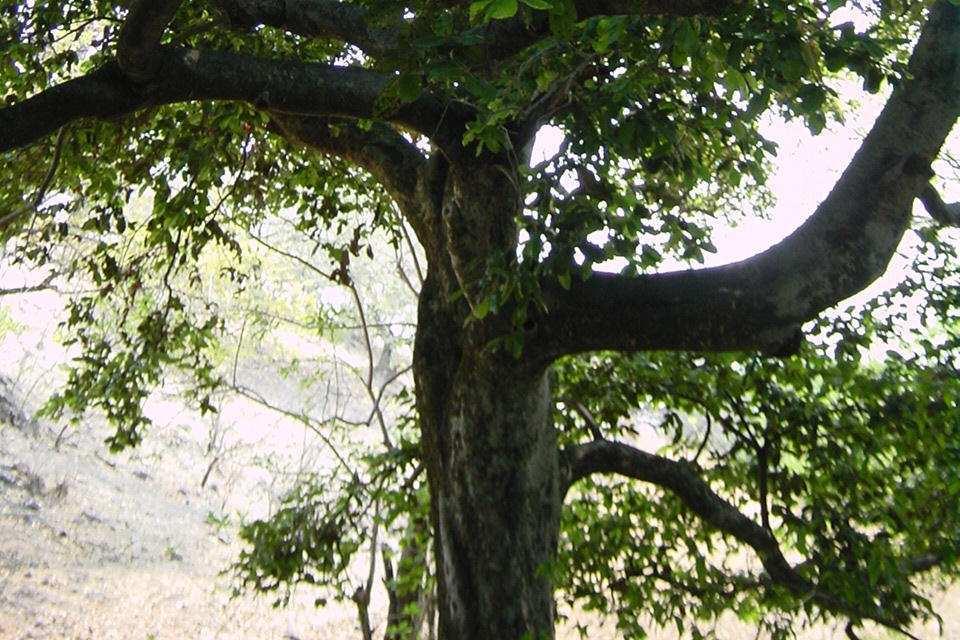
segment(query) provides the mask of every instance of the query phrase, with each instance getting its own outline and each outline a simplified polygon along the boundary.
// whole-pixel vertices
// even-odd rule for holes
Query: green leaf
[[[517,12],[518,8],[518,4],[517,0],[492,0],[486,12],[487,19],[505,19],[513,17]]]
[[[469,18],[471,22],[477,21],[480,16],[485,13],[486,8],[491,4],[492,0],[479,0],[470,4],[469,13]]]
[[[571,35],[577,20],[577,15],[576,8],[572,0],[560,0],[553,5],[549,14],[549,23],[551,32],[555,35],[561,37],[567,37]]]
[[[480,301],[473,309],[473,317],[478,320],[482,320],[489,314],[492,309],[492,301],[490,297],[487,297]]]
[[[401,101],[405,103],[413,102],[419,97],[422,92],[422,88],[421,79],[415,74],[404,73],[399,76],[397,82],[397,94]]]
[[[483,21],[487,21],[495,19],[505,19],[513,17],[517,13],[518,7],[518,0],[479,0],[470,4],[469,14],[470,20],[475,23],[482,14]]]

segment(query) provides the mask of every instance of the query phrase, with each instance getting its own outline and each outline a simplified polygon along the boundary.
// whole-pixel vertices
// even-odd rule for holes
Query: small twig
[[[595,441],[603,441],[605,438],[599,425],[590,411],[579,401],[574,400],[570,404],[573,409],[579,414],[584,421],[594,440]]]
[[[402,263],[402,254],[398,253],[396,265],[398,273],[402,281],[415,297],[419,297],[419,292],[407,275]]]
[[[200,488],[203,489],[208,481],[210,476],[216,465],[220,460],[220,456],[216,455],[211,461],[206,470],[201,481]]]
[[[345,285],[350,291],[358,313],[362,329],[362,333],[367,354],[368,365],[367,369],[366,384],[368,388],[372,387],[373,371],[375,366],[371,339],[364,309],[359,293],[352,279],[349,276],[345,278]]]
[[[95,451],[94,456],[105,464],[112,469],[116,469],[116,463],[103,457],[97,452]]]
[[[68,421],[60,430],[55,440],[54,445],[54,450],[59,451],[59,450],[63,437],[70,425]]]
[[[421,286],[424,285],[425,277],[420,264],[416,249],[408,230],[405,221],[401,220],[401,230],[407,245],[410,251],[412,260],[413,261],[416,273]]]
[[[45,198],[46,194],[53,182],[60,164],[64,145],[69,126],[62,126],[58,132],[54,147],[54,151],[50,166],[33,199],[33,215],[30,226],[32,227],[37,213]],[[29,209],[10,212],[0,218],[0,232],[4,231],[13,221],[29,212]]]
[[[395,448],[389,435],[384,417],[380,407],[381,394],[375,393],[373,389],[373,374],[375,365],[371,340],[365,312],[359,293],[351,277],[347,274],[343,282],[351,293],[357,309],[362,329],[362,333],[367,354],[368,366],[364,385],[370,399],[374,404],[371,416],[376,416],[384,444],[390,451]]]
[[[340,453],[338,448],[328,436],[323,432],[321,427],[338,422],[354,426],[360,426],[360,423],[348,421],[339,417],[334,417],[319,421],[314,420],[304,414],[294,412],[272,404],[255,391],[241,386],[232,386],[233,390],[240,395],[270,410],[298,421],[315,433],[334,455],[338,461],[350,475],[356,477],[356,474]]]
[[[373,634],[369,616],[369,607],[375,573],[378,549],[379,521],[380,506],[378,501],[376,505],[371,538],[369,571],[365,585],[358,587],[355,591],[352,598],[357,606],[362,635],[364,640],[373,640]]]
[[[418,464],[414,470],[413,474],[405,481],[402,487],[402,493],[405,493],[411,489],[419,476],[421,475],[425,468],[422,464]]]
[[[54,147],[54,152],[49,169],[34,199],[34,209],[38,210],[42,204],[48,190],[54,179],[60,163],[65,140],[69,127],[65,126],[59,130]]]
[[[960,226],[960,202],[947,204],[942,198],[938,192],[929,182],[923,189],[918,197],[931,217],[938,222],[944,225],[951,226]]]
[[[704,415],[706,422],[706,430],[703,439],[691,461],[694,463],[698,463],[700,457],[707,446],[712,432],[713,424],[712,416],[707,411]]]
[[[385,392],[386,388],[400,377],[412,370],[413,366],[409,365],[397,371],[382,383],[374,401],[374,406],[366,422],[369,424],[372,420],[374,416],[374,413],[380,405],[383,395]]]
[[[237,387],[237,375],[239,355],[242,345],[248,316],[244,315],[243,321],[240,332],[234,358],[232,376],[233,386]]]
[[[769,440],[765,438],[763,446],[759,450],[757,458],[758,470],[758,488],[760,508],[761,523],[764,528],[772,533],[769,517],[768,490],[768,474],[769,476],[768,466]]]
[[[252,134],[248,134],[241,148],[241,163],[234,180],[226,192],[222,194],[218,202],[208,213],[209,217],[217,215],[226,201],[231,199],[241,180],[248,162],[251,143]]]
[[[375,509],[374,519],[370,550],[371,558],[367,580],[365,588],[368,598],[372,591],[375,573],[376,559],[378,551],[379,522],[380,508],[380,504],[378,500]]]
[[[308,261],[294,254],[285,251],[274,246],[250,231],[249,234],[252,239],[266,248],[282,256],[286,257],[299,263],[311,271],[326,279],[334,282],[338,281],[334,274],[325,272]]]
[[[52,289],[51,284],[58,276],[59,274],[54,271],[47,276],[42,282],[36,285],[27,286],[9,289],[0,289],[0,296],[15,295],[42,291]]]

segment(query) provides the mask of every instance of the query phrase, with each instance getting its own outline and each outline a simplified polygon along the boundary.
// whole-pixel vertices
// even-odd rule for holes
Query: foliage
[[[575,442],[594,437],[650,439],[647,422],[663,452],[690,463],[713,488],[744,511],[754,512],[797,554],[815,559],[800,567],[810,576],[867,612],[878,602],[892,616],[905,619],[937,617],[928,598],[932,585],[954,579],[960,548],[960,477],[955,471],[960,460],[957,372],[955,289],[958,276],[954,234],[925,225],[918,230],[919,245],[908,279],[865,303],[817,321],[799,355],[790,359],[667,353],[628,356],[612,354],[566,360],[558,370],[558,424],[563,424],[563,437]],[[625,634],[642,636],[649,620],[695,634],[708,633],[721,613],[732,610],[744,621],[765,627],[772,637],[790,637],[801,627],[824,614],[754,575],[737,540],[698,525],[682,502],[667,493],[628,481],[602,479],[577,489],[566,515],[559,567],[568,601],[616,618]],[[945,559],[935,582],[918,579],[918,572],[935,557]],[[919,322],[921,318],[935,328],[933,335]]]
[[[326,123],[332,140],[375,131],[380,119],[435,95],[469,115],[456,141],[471,157],[508,159],[516,169],[516,243],[481,264],[483,292],[465,325],[508,313],[510,327],[494,336],[520,359],[527,322],[545,305],[544,287],[569,290],[605,268],[630,276],[660,272],[667,264],[699,265],[714,251],[713,229],[765,211],[772,198],[765,184],[778,149],[762,133],[764,118],[800,119],[816,135],[846,109],[836,79],[857,76],[872,94],[906,80],[906,57],[929,3],[917,1],[772,0],[733,4],[717,16],[603,15],[571,0],[390,1],[349,3],[364,8],[372,32],[400,23],[397,33],[366,55],[334,34],[316,38],[267,25],[242,29],[204,2],[184,2],[169,28],[172,45],[355,67],[388,77],[372,115]],[[796,571],[847,605],[840,612],[777,584],[747,557],[747,545],[702,522],[674,493],[629,479],[588,478],[570,489],[553,576],[562,601],[615,617],[625,636],[641,637],[650,621],[701,637],[725,610],[784,638],[804,624],[842,613],[856,624],[871,618],[895,628],[935,615],[925,596],[930,568],[938,580],[956,579],[960,554],[960,435],[955,238],[925,224],[916,226],[919,255],[907,280],[864,305],[823,317],[806,326],[807,342],[789,359],[754,354],[600,353],[567,357],[553,368],[560,443],[569,447],[596,439],[644,440],[646,419],[663,456],[683,461],[721,498],[752,517],[792,556],[804,558]],[[313,338],[333,342],[346,314],[341,306],[307,298],[320,281],[357,293],[357,264],[405,252],[409,234],[389,186],[342,154],[321,155],[286,136],[283,112],[227,100],[151,105],[121,119],[67,124],[52,141],[0,154],[0,191],[0,237],[26,265],[59,264],[86,288],[71,299],[63,329],[76,354],[65,388],[47,403],[46,415],[79,419],[88,411],[102,411],[117,430],[107,443],[114,451],[138,444],[150,423],[142,408],[151,391],[175,370],[201,411],[214,411],[213,394],[236,387],[239,355],[269,340],[279,318],[292,318]],[[430,504],[412,398],[401,393],[385,413],[373,388],[373,349],[361,306],[370,374],[364,383],[374,406],[364,426],[380,425],[382,442],[363,441],[341,415],[327,422],[296,408],[286,413],[333,436],[339,464],[304,476],[269,519],[244,523],[245,550],[235,566],[238,587],[285,594],[298,582],[321,587],[338,599],[355,598],[350,564],[382,536],[426,549]],[[110,68],[126,9],[108,2],[7,2],[0,3],[0,95],[11,105],[79,74]],[[531,167],[522,129],[549,124],[565,138],[555,155]],[[396,582],[407,592],[431,590],[430,566],[401,563]],[[310,390],[329,373],[284,353],[283,371]],[[299,265],[277,286],[263,249],[280,236],[279,253]],[[428,136],[397,124],[391,131],[421,151],[431,146]],[[492,53],[485,39],[512,24],[522,34]],[[852,12],[866,18],[866,30],[844,20]]]
[[[15,334],[22,330],[22,328],[17,321],[11,318],[9,311],[4,307],[0,306],[0,339],[4,339],[10,334]]]

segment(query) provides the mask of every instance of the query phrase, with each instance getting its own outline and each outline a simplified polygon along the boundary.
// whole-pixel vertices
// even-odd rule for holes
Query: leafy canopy
[[[396,247],[405,241],[395,191],[375,169],[335,150],[390,122],[390,131],[426,151],[431,144],[480,157],[511,157],[518,168],[516,246],[484,267],[484,298],[473,310],[476,319],[509,308],[517,328],[537,309],[545,281],[567,290],[611,261],[626,274],[654,273],[666,264],[702,262],[715,226],[762,213],[771,199],[765,185],[777,148],[760,133],[764,117],[800,118],[816,134],[848,107],[835,89],[837,79],[857,76],[869,93],[905,82],[906,58],[929,2],[812,0],[729,3],[683,15],[638,10],[642,3],[511,0],[386,2],[325,3],[339,21],[310,23],[271,13],[271,3],[185,1],[164,33],[168,46],[356,68],[376,74],[376,102],[355,117],[330,123],[330,155],[291,141],[269,93],[241,100],[149,101],[131,113],[70,122],[43,143],[0,153],[0,235],[15,261],[54,268],[88,286],[71,299],[63,333],[77,354],[64,389],[47,406],[54,417],[102,410],[117,428],[111,449],[136,445],[148,425],[142,402],[171,368],[191,373],[190,391],[206,411],[231,367],[219,341],[235,327],[208,292],[225,278],[239,290],[259,283],[247,240],[283,212],[336,283],[349,284],[351,264],[370,252],[378,232]],[[566,358],[555,367],[556,419],[565,445],[636,436],[638,407],[644,408],[663,444],[659,460],[680,461],[730,506],[754,515],[789,557],[803,557],[795,572],[830,596],[802,595],[771,579],[770,567],[742,561],[748,543],[706,519],[677,490],[636,479],[587,478],[570,489],[555,573],[561,600],[615,616],[625,634],[641,637],[647,618],[700,635],[726,609],[781,636],[794,632],[796,622],[835,614],[900,627],[933,614],[925,595],[929,577],[955,579],[960,543],[956,278],[952,236],[926,223],[918,230],[922,250],[909,280],[871,303],[815,322],[800,353],[786,360],[758,356],[606,353]],[[361,457],[365,479],[380,478],[374,491],[352,476],[321,477],[296,489],[275,517],[244,529],[252,549],[240,559],[241,577],[253,588],[271,590],[298,580],[324,585],[346,598],[345,567],[368,539],[370,519],[420,518],[425,505],[420,484],[401,481],[417,460],[413,409],[391,427],[405,445]],[[7,2],[0,4],[0,94],[10,106],[83,74],[112,74],[127,7],[110,2]],[[564,134],[557,155],[531,167],[522,140],[546,123]],[[435,101],[465,122],[453,138],[417,128],[418,116]],[[506,339],[518,358],[525,348],[519,331]],[[864,358],[878,343],[891,348],[885,357]],[[374,515],[368,505],[385,501],[394,506]],[[861,16],[869,26],[858,29],[848,16]]]

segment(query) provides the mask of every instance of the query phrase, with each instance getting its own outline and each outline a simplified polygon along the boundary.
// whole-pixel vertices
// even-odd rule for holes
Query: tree
[[[61,1],[2,5],[5,109],[0,110],[1,234],[21,239],[23,258],[44,261],[70,233],[92,240],[86,271],[99,290],[73,304],[69,321],[84,354],[57,406],[78,411],[98,406],[119,425],[111,446],[135,445],[146,422],[138,408],[149,387],[173,363],[195,370],[200,403],[218,383],[204,350],[219,324],[215,309],[184,303],[169,284],[178,272],[200,281],[196,265],[208,251],[241,252],[225,222],[254,228],[273,210],[295,208],[344,281],[370,230],[412,228],[429,264],[420,297],[414,363],[419,456],[428,480],[441,638],[553,637],[556,586],[589,601],[603,587],[616,589],[625,628],[658,581],[672,585],[671,616],[693,599],[707,616],[726,598],[754,608],[846,617],[901,629],[926,610],[912,574],[929,568],[955,573],[958,543],[955,363],[951,337],[878,370],[856,364],[858,348],[876,334],[875,313],[804,325],[880,276],[909,226],[913,202],[922,194],[934,218],[949,223],[951,207],[930,196],[931,166],[960,112],[960,8],[951,2],[726,1],[435,0],[367,2],[240,0],[73,3]],[[831,194],[790,237],[748,260],[713,268],[658,271],[666,256],[695,263],[709,250],[711,225],[765,200],[763,181],[776,150],[758,130],[765,113],[802,118],[815,133],[843,108],[830,80],[843,73],[859,74],[869,92],[892,86],[887,105]],[[602,431],[630,404],[647,399],[705,417],[728,437],[709,463],[645,452]],[[530,167],[534,135],[548,122],[564,132],[557,155]],[[762,565],[751,572],[713,564],[696,540],[722,555],[749,548]],[[606,545],[569,527],[589,509],[620,537]],[[149,219],[127,221],[123,204],[145,190],[154,195]],[[114,341],[90,331],[105,302],[118,314]],[[870,17],[865,32],[832,17],[850,6]],[[949,337],[954,329],[947,294],[930,297]],[[606,476],[632,478],[663,491],[655,495],[631,483],[619,493]],[[319,229],[354,229],[342,244],[323,242]],[[671,550],[676,541],[690,541],[691,568]],[[615,579],[591,565],[605,548]],[[940,293],[950,281],[949,269],[933,261]],[[615,257],[625,266],[616,274],[594,268]],[[757,517],[744,510],[746,497],[760,505]],[[850,460],[862,455],[865,467],[854,474]],[[682,418],[671,408],[665,429]]]

